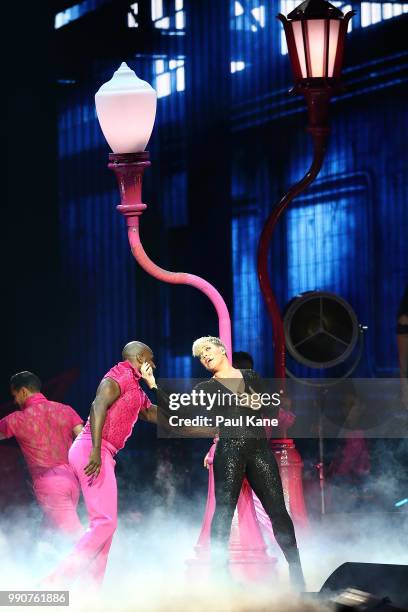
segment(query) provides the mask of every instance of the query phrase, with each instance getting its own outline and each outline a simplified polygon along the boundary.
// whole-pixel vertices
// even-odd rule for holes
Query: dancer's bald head
[[[143,362],[147,361],[152,364],[153,362],[153,352],[150,347],[143,343],[139,341],[131,341],[125,345],[122,351],[122,357],[124,361],[126,360],[139,369]]]

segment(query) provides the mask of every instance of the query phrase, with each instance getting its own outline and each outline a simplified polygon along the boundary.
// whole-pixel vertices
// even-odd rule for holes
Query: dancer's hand
[[[150,388],[156,387],[156,383],[152,367],[148,362],[144,362],[140,368],[141,375],[149,387]]]
[[[99,474],[101,467],[102,462],[101,459],[101,451],[98,449],[93,449],[90,454],[88,464],[84,467],[84,471],[87,476],[92,476],[96,478]]]
[[[210,464],[209,459],[209,453],[207,453],[204,459],[204,460],[203,464],[205,468],[209,469]]]

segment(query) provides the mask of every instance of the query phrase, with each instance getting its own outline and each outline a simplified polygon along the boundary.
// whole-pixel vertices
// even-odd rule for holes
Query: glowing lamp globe
[[[140,152],[144,151],[151,135],[155,119],[157,97],[156,92],[147,82],[142,80],[123,62],[119,68],[114,74],[111,80],[102,85],[95,96],[97,116],[103,133],[113,152],[119,154]]]
[[[325,0],[306,0],[285,17],[280,13],[277,18],[283,23],[291,64],[295,79],[295,89],[306,86],[329,85],[334,84],[340,80],[343,61],[344,44],[349,20],[356,12],[350,11],[344,14],[337,8]]]

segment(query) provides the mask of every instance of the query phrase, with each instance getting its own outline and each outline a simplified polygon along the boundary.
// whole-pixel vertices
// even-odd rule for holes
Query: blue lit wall
[[[287,295],[289,299],[299,290],[305,290],[305,276],[308,272],[307,289],[321,288],[336,292],[351,303],[360,322],[367,325],[365,360],[360,369],[361,375],[394,375],[396,368],[395,319],[403,289],[408,280],[407,260],[407,243],[408,217],[406,205],[406,187],[403,180],[402,160],[407,158],[407,146],[400,131],[395,131],[392,140],[389,136],[389,123],[391,116],[398,126],[406,123],[404,104],[384,92],[376,93],[377,109],[368,96],[349,100],[341,110],[335,110],[328,156],[318,180],[286,218],[287,240],[292,242],[288,250],[288,280]],[[309,246],[303,253],[294,284],[290,283],[290,258],[300,254],[304,238],[305,218],[296,228],[293,222],[298,214],[309,216]],[[288,178],[291,182],[299,175],[298,162],[293,160]],[[314,240],[314,249],[310,244]]]
[[[232,222],[233,275],[234,283],[233,335],[236,349],[240,347],[252,355],[255,363],[259,364],[263,362],[262,345],[260,338],[262,327],[262,300],[259,290],[256,269],[256,253],[253,247],[256,243],[260,232],[259,217],[250,214],[235,217]],[[249,250],[248,245],[253,246]]]

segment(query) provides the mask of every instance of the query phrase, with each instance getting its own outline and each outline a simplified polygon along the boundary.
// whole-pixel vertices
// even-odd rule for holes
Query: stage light
[[[381,597],[353,588],[347,588],[347,589],[329,601],[336,605],[334,609],[337,612],[346,612],[347,610],[351,610],[365,612],[372,610],[379,612],[407,612],[406,608],[402,608],[395,606],[387,596]]]
[[[405,498],[398,501],[393,505],[396,507],[400,507],[408,503],[408,498]]]
[[[337,610],[369,610],[374,609],[379,611],[386,610],[407,610],[408,602],[408,592],[406,586],[408,582],[408,565],[369,563],[345,562],[333,571],[321,587],[320,594],[323,598],[336,598],[329,600],[338,605]]]

